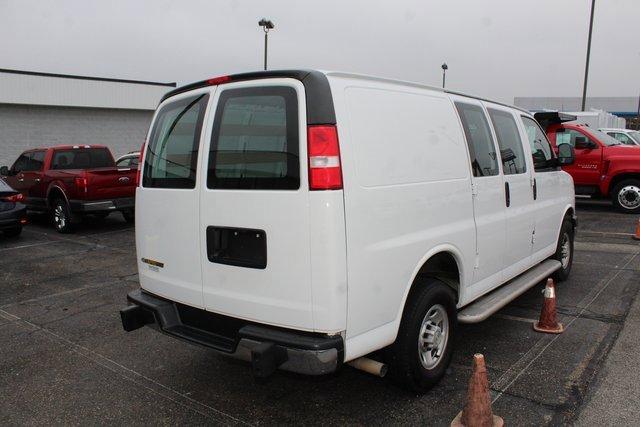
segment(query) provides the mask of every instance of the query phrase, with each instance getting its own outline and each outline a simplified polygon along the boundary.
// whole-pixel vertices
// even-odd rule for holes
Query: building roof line
[[[137,80],[122,79],[86,76],[51,73],[28,71],[20,70],[4,69],[0,68],[0,73],[4,73],[26,75],[71,79],[95,81],[101,81],[121,83],[161,86],[176,87],[176,82],[167,83]]]

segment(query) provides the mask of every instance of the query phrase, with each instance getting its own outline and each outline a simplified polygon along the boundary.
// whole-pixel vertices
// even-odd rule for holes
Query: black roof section
[[[163,86],[176,87],[176,82],[167,83],[147,81],[109,78],[86,76],[62,74],[39,72],[18,70],[6,69],[0,69],[0,73],[5,73],[36,76],[51,77],[74,79],[83,80],[112,82],[123,83]]]
[[[558,124],[566,122],[573,121],[577,120],[577,116],[569,114],[556,111],[546,111],[544,112],[536,112],[533,117],[539,122],[542,127],[546,130],[549,125],[554,124]]]
[[[321,72],[313,70],[275,70],[273,71],[262,71],[243,73],[224,76],[221,78],[229,79],[220,84],[242,81],[271,78],[292,78],[300,81],[305,86],[307,116],[307,123],[310,125],[323,124],[336,124],[335,112],[329,83],[325,74]],[[217,78],[197,82],[176,88],[164,95],[160,102],[162,102],[172,96],[195,89],[213,85],[209,80],[216,80]]]

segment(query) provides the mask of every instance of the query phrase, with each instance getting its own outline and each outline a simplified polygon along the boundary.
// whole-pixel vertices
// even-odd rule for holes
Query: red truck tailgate
[[[82,199],[91,200],[110,200],[120,198],[135,197],[135,185],[136,169],[119,169],[115,167],[112,168],[88,169],[84,171],[84,176],[87,180],[86,185],[86,196]]]

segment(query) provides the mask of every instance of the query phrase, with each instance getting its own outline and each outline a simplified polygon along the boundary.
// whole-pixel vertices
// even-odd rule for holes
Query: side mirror
[[[560,166],[564,166],[573,164],[575,160],[575,151],[574,147],[569,144],[562,144],[558,146],[558,163]]]
[[[0,167],[0,176],[9,176],[9,170],[7,166],[4,166]]]
[[[596,144],[585,137],[583,136],[579,136],[575,138],[575,148],[578,149],[592,149],[596,148]]]

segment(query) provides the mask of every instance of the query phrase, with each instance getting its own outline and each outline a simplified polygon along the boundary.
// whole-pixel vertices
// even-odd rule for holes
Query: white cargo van
[[[324,374],[378,350],[393,376],[415,391],[425,391],[441,378],[451,358],[457,322],[480,322],[550,274],[564,280],[571,270],[575,221],[573,182],[558,166],[573,161],[569,145],[556,157],[543,131],[528,112],[505,105],[418,84],[344,73],[294,70],[248,73],[211,79],[173,90],[163,98],[154,117],[140,168],[141,177],[136,196],[136,242],[141,289],[128,294],[129,306],[121,311],[123,326],[127,332],[149,324],[165,333],[252,362],[255,375],[266,376],[278,368],[306,374]]]

